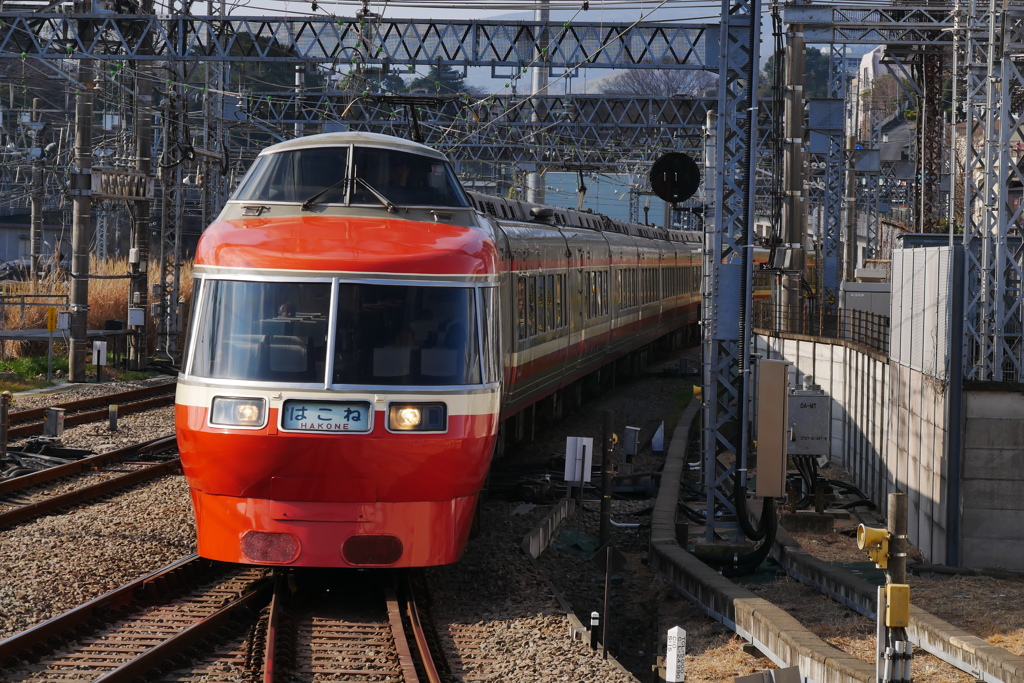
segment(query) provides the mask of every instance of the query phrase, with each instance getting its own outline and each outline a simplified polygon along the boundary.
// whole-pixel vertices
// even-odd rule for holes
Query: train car
[[[391,136],[332,132],[273,145],[262,152],[217,220],[204,231],[197,249],[194,271],[194,303],[176,397],[177,436],[195,513],[199,554],[210,559],[247,564],[334,567],[402,567],[439,565],[456,561],[464,550],[502,423],[543,401],[573,389],[582,379],[662,338],[695,328],[699,306],[699,248],[689,237],[656,228],[619,223],[591,214],[465,193],[445,156],[427,147]]]

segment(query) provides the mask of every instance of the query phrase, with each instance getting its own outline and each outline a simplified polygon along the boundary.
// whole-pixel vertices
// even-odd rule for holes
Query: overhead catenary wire
[[[215,94],[242,99],[250,86],[286,87],[249,72],[244,75],[245,87],[216,89],[191,83],[185,78],[174,75],[163,80],[164,91],[184,89],[187,100],[180,105],[186,110],[182,114],[182,139],[175,142],[175,148],[190,147],[193,133],[192,122],[198,119],[199,113],[188,109],[188,98]],[[589,10],[639,10],[643,13],[630,26],[653,20],[655,11],[677,8],[705,7],[714,8],[716,4],[695,2],[691,0],[665,0],[656,3],[603,0],[589,4]],[[111,74],[103,70],[100,81],[114,89],[100,88],[96,91],[97,111],[103,111],[116,107],[125,95],[133,95],[129,79],[120,77],[121,73],[128,74],[133,67],[128,67]],[[308,16],[309,12],[303,7],[304,3],[249,2],[229,4],[229,8],[246,6],[250,9],[266,9],[282,16]],[[468,136],[484,132],[501,123],[501,119],[493,119],[468,132],[456,130],[453,124],[437,126],[434,130],[442,139],[455,137],[454,145],[464,142]],[[450,7],[450,3],[427,0],[423,2],[393,2],[375,3],[370,6],[379,13],[375,21],[384,23],[384,12],[396,12],[406,8],[437,6]],[[483,3],[485,2],[460,4],[460,9],[468,11],[488,9],[533,9],[534,2]],[[364,2],[338,2],[330,0],[318,4],[321,11],[326,10],[326,17],[334,19],[346,19],[332,14],[365,6]],[[587,11],[588,3],[574,1],[553,0],[551,7],[556,10],[573,12],[570,22]],[[117,132],[111,136],[98,138],[97,144],[129,149],[130,144],[119,140]],[[71,95],[79,85],[70,74],[63,74],[69,81],[63,92]],[[150,105],[143,110],[163,114],[161,105]],[[594,55],[605,49],[614,42],[614,37],[598,47]],[[333,65],[336,72],[348,66],[345,62]],[[548,88],[567,78],[563,76],[552,80]],[[510,115],[523,105],[515,105],[504,114]],[[411,72],[418,76],[426,75],[420,67]],[[541,63],[536,58],[526,68]],[[259,127],[258,122],[250,121],[250,126]],[[477,99],[475,104],[484,103],[487,99]],[[574,68],[584,67],[582,60]],[[546,129],[537,130],[537,134],[545,133]],[[33,65],[32,69],[39,70],[39,65]]]

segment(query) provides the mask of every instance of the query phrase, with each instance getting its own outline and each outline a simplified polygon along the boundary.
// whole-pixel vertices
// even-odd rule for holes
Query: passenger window
[[[537,333],[536,314],[536,276],[530,276],[528,283],[529,292],[527,297],[528,305],[528,336],[533,336]]]
[[[555,275],[547,275],[547,282],[545,308],[547,315],[547,329],[552,330],[556,328],[555,315],[554,284]]]
[[[545,332],[547,329],[547,324],[546,303],[547,299],[546,292],[546,284],[544,276],[538,276],[538,332]]]
[[[563,327],[565,323],[563,316],[563,307],[562,296],[564,275],[557,275],[555,278],[555,318],[556,326],[559,328]]]
[[[474,289],[459,287],[436,287],[343,283],[339,286],[334,374],[333,384],[431,386],[436,385],[479,384],[481,380],[478,327]]]
[[[210,280],[202,290],[202,300],[196,304],[201,311],[201,321],[192,337],[194,344],[192,375],[223,379],[304,383],[323,383],[326,375],[327,321],[330,297],[330,284],[322,282],[250,282]]]
[[[518,334],[518,339],[525,339],[528,335],[528,330],[526,314],[526,278],[518,277],[517,296],[518,326],[519,331]]]

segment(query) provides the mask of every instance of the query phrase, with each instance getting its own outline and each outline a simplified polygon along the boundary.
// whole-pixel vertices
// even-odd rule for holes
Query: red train
[[[463,552],[502,424],[520,430],[539,401],[549,401],[554,412],[575,396],[582,380],[612,363],[633,357],[662,336],[692,334],[699,316],[700,236],[613,221],[590,213],[555,209],[464,192],[445,156],[422,145],[372,133],[310,135],[264,149],[217,220],[203,234],[196,253],[193,313],[175,401],[178,441],[195,511],[200,555],[237,563],[340,567],[425,566],[455,562]]]

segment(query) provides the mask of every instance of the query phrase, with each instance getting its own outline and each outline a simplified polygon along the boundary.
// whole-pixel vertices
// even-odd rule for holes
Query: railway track
[[[254,620],[270,596],[273,585],[270,570],[212,563],[192,556],[154,574],[136,581],[0,642],[0,681],[88,681],[125,682],[149,678],[162,669],[175,668],[188,651],[218,639],[221,629],[231,630]]]
[[[215,680],[292,681],[338,680],[392,683],[442,683],[448,664],[435,665],[441,649],[431,646],[412,587],[393,572],[352,572],[341,570],[277,570],[217,563],[191,556],[155,573],[0,642],[0,681],[87,681],[181,680],[181,676]]]
[[[52,407],[65,409],[64,426],[68,427],[108,419],[108,406],[117,404],[119,415],[123,415],[141,412],[173,404],[176,385],[173,381],[168,383],[58,404]],[[10,412],[9,418],[8,439],[19,439],[43,434],[43,423],[47,408],[43,407]]]
[[[180,461],[176,456],[161,455],[176,451],[177,445],[174,435],[169,435],[138,444],[110,451],[0,482],[0,530],[76,505],[82,504],[170,473],[180,472]],[[160,458],[160,462],[139,462],[144,459]]]
[[[386,576],[324,570],[315,572],[307,571],[280,577],[269,612],[263,678],[267,682],[278,680],[323,680],[382,681],[390,683],[440,683],[441,679],[428,646],[416,602],[407,585],[396,585]]]

